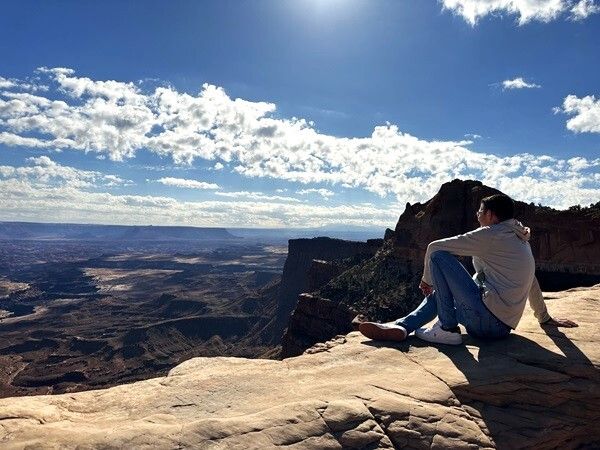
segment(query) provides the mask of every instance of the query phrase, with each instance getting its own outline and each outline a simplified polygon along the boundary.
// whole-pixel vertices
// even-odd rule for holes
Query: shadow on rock
[[[535,333],[543,345],[522,335],[514,333],[502,340],[490,341],[480,340],[467,336],[464,345],[454,347],[441,345],[434,347],[413,337],[404,342],[398,343],[370,341],[363,343],[370,346],[395,348],[404,353],[413,361],[448,385],[464,410],[468,412],[498,448],[597,448],[600,444],[600,429],[597,425],[600,418],[600,371],[575,342],[555,327],[543,327],[545,334]],[[443,354],[450,360],[444,361]]]

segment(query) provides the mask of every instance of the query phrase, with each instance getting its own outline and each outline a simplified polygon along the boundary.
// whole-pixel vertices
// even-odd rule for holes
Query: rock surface
[[[600,285],[552,294],[548,306],[552,315],[578,321],[581,327],[572,329],[541,328],[528,309],[518,329],[508,339],[487,343],[467,337],[462,347],[428,346],[413,337],[402,343],[374,342],[355,332],[309,349],[304,355],[279,361],[224,357],[191,359],[171,370],[168,376],[97,391],[0,400],[0,447],[5,448],[141,448],[264,449],[282,447],[293,449],[388,448],[596,448],[600,443],[600,338],[596,335],[600,318]]]

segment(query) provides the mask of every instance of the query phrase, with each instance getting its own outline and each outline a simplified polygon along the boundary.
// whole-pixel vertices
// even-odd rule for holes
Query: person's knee
[[[445,259],[446,259],[453,256],[447,251],[443,250],[437,250],[433,252],[432,252],[429,258],[433,261],[437,261]]]

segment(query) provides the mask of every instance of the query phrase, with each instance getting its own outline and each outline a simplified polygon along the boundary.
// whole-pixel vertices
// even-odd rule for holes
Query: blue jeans
[[[468,334],[478,338],[501,338],[509,335],[511,328],[493,315],[483,303],[480,287],[475,283],[462,264],[452,255],[445,251],[436,251],[431,254],[430,267],[435,291],[424,299],[422,303],[413,311],[406,316],[397,320],[396,324],[403,326],[409,333],[423,326],[438,316],[443,328],[448,329],[454,328],[460,323],[465,327]]]

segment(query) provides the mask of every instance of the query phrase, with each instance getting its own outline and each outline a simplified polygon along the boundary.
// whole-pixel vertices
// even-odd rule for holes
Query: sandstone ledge
[[[518,330],[505,340],[491,343],[467,339],[465,347],[428,347],[413,337],[401,344],[387,344],[370,341],[356,332],[310,349],[303,355],[281,361],[218,357],[192,359],[174,368],[168,376],[101,390],[51,396],[0,399],[0,448],[177,448],[238,449],[286,447],[291,449],[388,448],[590,448],[600,446],[600,347],[597,333],[600,320],[600,285],[550,294],[549,309],[552,315],[570,317],[581,325],[575,329],[542,329],[528,310]]]

